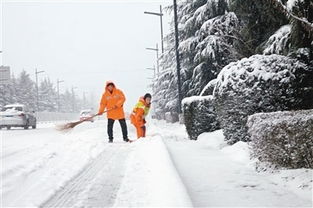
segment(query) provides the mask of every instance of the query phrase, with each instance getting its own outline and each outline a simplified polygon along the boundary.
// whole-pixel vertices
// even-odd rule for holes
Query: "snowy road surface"
[[[0,131],[1,135],[1,207],[27,207],[31,206],[42,207],[74,207],[169,206],[204,206],[208,207],[224,206],[249,207],[253,206],[274,207],[312,207],[312,170],[289,170],[272,173],[257,173],[252,166],[253,162],[249,160],[247,144],[239,143],[231,147],[224,144],[221,131],[201,135],[198,141],[189,141],[183,126],[178,124],[168,124],[156,121],[150,122],[147,139],[137,141],[131,144],[123,142],[118,122],[114,127],[115,139],[113,144],[107,143],[106,128],[106,121],[97,121],[93,123],[84,123],[70,132],[63,134],[55,130],[53,124],[42,124],[35,130],[25,130],[17,129]],[[134,129],[128,124],[130,138],[135,138]]]

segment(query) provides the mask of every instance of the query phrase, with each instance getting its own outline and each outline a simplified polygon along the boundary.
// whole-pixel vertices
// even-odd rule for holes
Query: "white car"
[[[34,130],[36,127],[36,118],[33,113],[35,112],[30,112],[26,106],[24,105],[18,104],[14,104],[12,105],[7,105],[3,107],[0,113],[0,129],[5,127],[9,130],[12,127],[24,127],[22,128],[27,129],[31,126]]]
[[[94,115],[90,109],[87,110],[82,110],[80,113],[80,120],[85,120],[89,121],[94,122],[94,119],[93,118],[89,118]]]

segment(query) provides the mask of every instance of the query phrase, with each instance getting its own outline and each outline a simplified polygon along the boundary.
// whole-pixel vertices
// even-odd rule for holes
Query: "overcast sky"
[[[151,11],[158,12],[160,3],[164,6],[171,4],[172,0],[51,0],[36,0],[30,1],[2,0],[1,43],[0,50],[3,50],[1,65],[10,66],[13,73],[18,74],[24,69],[30,74],[32,79],[35,80],[35,68],[46,71],[38,76],[40,80],[48,76],[55,84],[57,79],[66,81],[60,85],[63,92],[66,88],[77,87],[76,92],[80,97],[84,91],[95,95],[97,103],[100,98],[107,80],[112,80],[116,82],[117,87],[123,90],[127,98],[126,108],[131,108],[140,96],[151,90],[147,86],[152,81],[146,78],[153,77],[153,72],[145,69],[154,65],[156,54],[152,51],[145,50],[146,47],[155,47],[156,43],[160,44],[160,25],[158,16],[144,15],[143,11]],[[169,25],[170,17],[166,15],[164,21],[165,35],[170,30]]]

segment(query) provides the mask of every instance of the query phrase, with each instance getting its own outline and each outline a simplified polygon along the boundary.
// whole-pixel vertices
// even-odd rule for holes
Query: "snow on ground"
[[[157,122],[153,127],[154,131],[161,132],[164,139],[167,145],[171,156],[191,199],[194,206],[199,207],[218,207],[222,206],[233,207],[312,207],[312,170],[305,169],[293,170],[285,170],[274,173],[268,172],[256,172],[254,162],[250,160],[248,145],[242,141],[232,146],[225,145],[224,138],[221,130],[210,133],[205,133],[199,136],[199,140],[195,141],[191,141],[187,139],[187,135],[183,132],[183,127],[176,124],[168,128],[168,124]]]
[[[1,207],[31,206],[54,207],[111,207],[130,206],[134,207],[143,206],[197,206],[214,207],[218,206],[239,207],[312,207],[312,170],[305,169],[270,172],[255,172],[254,163],[249,157],[249,149],[246,143],[239,142],[232,146],[228,146],[223,140],[222,130],[200,135],[197,141],[189,140],[183,125],[177,124],[170,124],[160,121],[148,121],[147,132],[147,138],[138,140],[132,143],[124,143],[122,139],[119,124],[115,124],[114,132],[117,136],[113,144],[107,144],[106,127],[106,121],[97,121],[93,123],[83,123],[70,132],[63,134],[55,130],[52,124],[40,124],[36,130],[25,130],[17,129],[0,131],[1,135]],[[131,139],[135,137],[133,126],[128,125]]]
[[[61,133],[55,130],[55,124],[44,124],[38,125],[38,128],[34,130],[13,129],[8,131],[6,130],[0,131],[1,135],[1,197],[2,195],[1,205],[6,206],[39,206],[47,200],[61,188],[65,186],[70,179],[83,170],[87,164],[93,161],[102,152],[106,151],[113,152],[107,142],[106,129],[106,123],[103,121],[98,121],[94,123],[83,123],[70,132],[65,133]],[[120,137],[115,140],[123,145],[121,137],[118,122],[115,126],[115,131]]]

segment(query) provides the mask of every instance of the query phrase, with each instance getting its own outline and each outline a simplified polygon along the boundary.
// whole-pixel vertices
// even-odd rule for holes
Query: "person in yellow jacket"
[[[107,113],[108,123],[107,130],[109,138],[109,143],[113,142],[113,129],[114,121],[118,119],[122,130],[123,138],[124,141],[127,142],[129,141],[128,136],[127,127],[125,119],[125,113],[124,115],[123,105],[126,99],[125,98],[124,94],[121,90],[116,88],[115,84],[111,81],[107,81],[105,91],[102,96],[98,113],[98,115],[102,115],[105,109],[107,109]]]
[[[137,131],[137,138],[145,137],[146,133],[146,125],[145,127],[146,122],[145,117],[148,115],[150,108],[152,96],[148,93],[143,96],[145,97],[141,97],[138,102],[135,106],[132,113],[130,117],[131,118],[131,122],[135,127]]]

